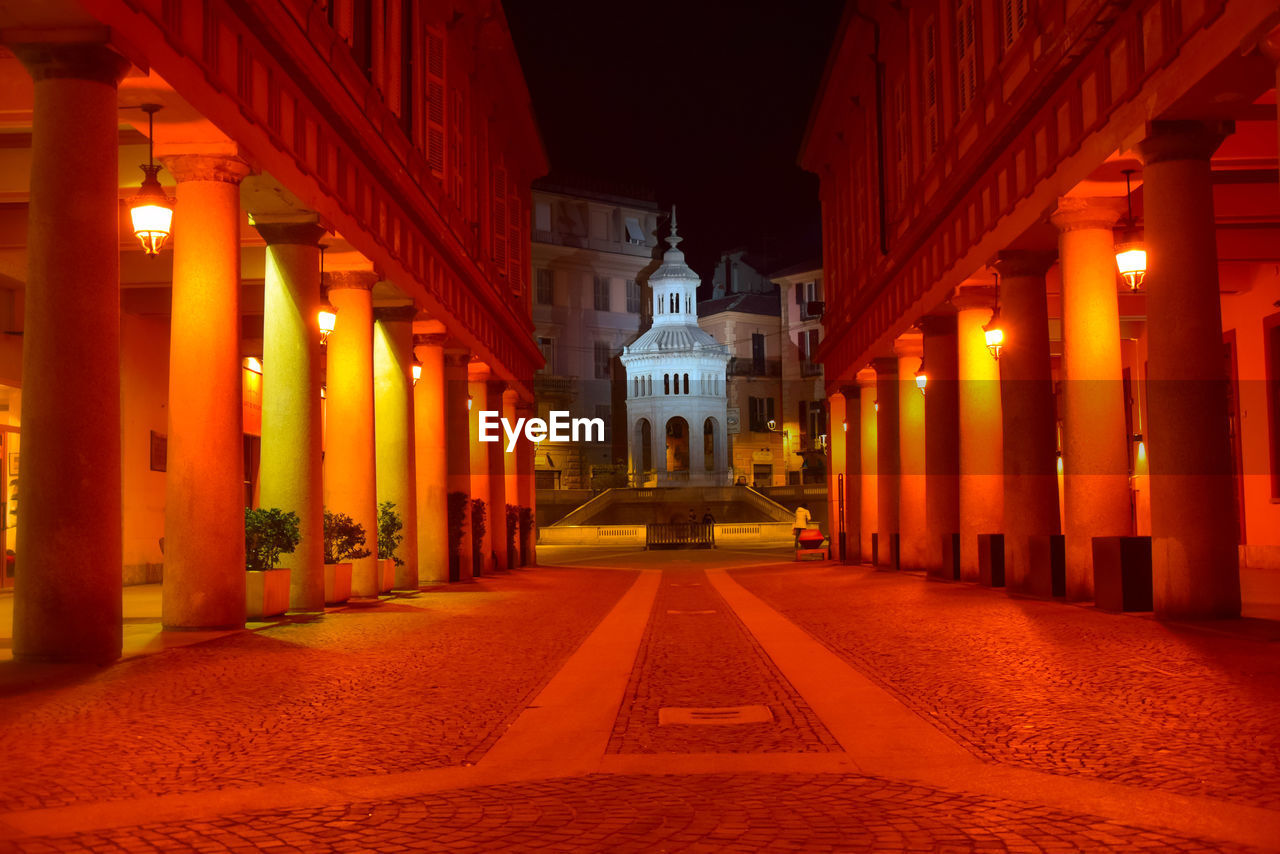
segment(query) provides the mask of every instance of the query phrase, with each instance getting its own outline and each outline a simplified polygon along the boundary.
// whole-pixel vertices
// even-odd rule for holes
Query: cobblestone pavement
[[[1087,608],[1020,599],[968,585],[927,582],[918,576],[825,565],[802,568],[744,569],[731,573],[734,579],[809,632],[834,652],[983,758],[1060,774],[1083,775],[1130,785],[1212,797],[1275,809],[1280,808],[1280,645],[1167,626],[1151,619],[1105,614]]]
[[[350,775],[384,774],[476,761],[634,581],[634,573],[563,570],[512,573],[362,609],[347,608],[316,623],[285,625],[122,662],[78,682],[3,698],[0,708],[0,811]]]
[[[790,686],[720,595],[711,588],[702,569],[673,560],[663,577],[609,744],[610,753],[681,753],[822,752],[840,749],[833,738],[794,689]],[[773,722],[705,725],[659,725],[660,707],[718,708],[764,704],[772,712]]]
[[[320,808],[259,812],[191,823],[169,823],[0,844],[0,852],[144,852],[186,850],[206,852],[341,852],[345,851],[554,852],[942,852],[1234,852],[1249,849],[1166,834],[1008,800],[956,794],[927,787],[852,775],[745,775],[611,776],[600,775],[448,791],[417,797]]]

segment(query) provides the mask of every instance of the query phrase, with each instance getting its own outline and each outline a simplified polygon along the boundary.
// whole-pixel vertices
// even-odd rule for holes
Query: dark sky
[[[720,251],[741,246],[766,260],[764,273],[821,255],[817,179],[796,166],[800,143],[844,0],[684,0],[503,0],[533,101],[554,176],[579,175],[617,185],[649,188],[661,205],[676,204],[688,259],[706,283]]]

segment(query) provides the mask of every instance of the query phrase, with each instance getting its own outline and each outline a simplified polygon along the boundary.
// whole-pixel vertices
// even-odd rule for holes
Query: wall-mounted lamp
[[[1131,176],[1134,170],[1128,169],[1123,172],[1126,179],[1126,196],[1128,207],[1128,223],[1115,246],[1115,254],[1118,270],[1132,291],[1138,291],[1143,281],[1147,266],[1147,255],[1140,230],[1135,227],[1132,209],[1131,188]]]
[[[412,380],[413,385],[415,386],[421,377],[423,367],[421,361],[415,358],[411,368]]]
[[[848,424],[847,420],[842,422],[842,431],[847,433],[848,429]]]
[[[879,407],[878,406],[878,399],[877,399],[873,401],[873,408],[875,412],[878,412]]]
[[[327,344],[328,337],[334,330],[336,326],[336,310],[327,300],[322,304],[318,312],[318,323],[321,334],[321,345]]]
[[[467,408],[469,412],[472,408],[473,399],[471,395],[468,395],[467,402]]]
[[[1005,343],[1005,335],[1000,321],[999,310],[997,305],[988,324],[984,327],[985,343],[993,358],[998,360],[1001,351]]]
[[[924,363],[922,359],[919,369],[914,373],[916,386],[922,395],[926,394],[926,389],[928,378]]]
[[[140,167],[145,175],[138,192],[130,201],[130,213],[135,237],[139,239],[146,255],[157,255],[171,232],[174,202],[168,198],[156,176],[161,167],[155,164],[153,155],[154,115],[162,106],[156,104],[144,104],[139,108],[148,114],[148,164]]]

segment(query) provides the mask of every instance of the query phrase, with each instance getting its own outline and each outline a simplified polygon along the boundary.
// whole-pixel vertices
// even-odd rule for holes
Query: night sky
[[[817,178],[796,166],[802,137],[844,0],[804,0],[800,4],[767,0],[698,0],[646,2],[619,0],[503,0],[551,164],[551,177],[567,182],[576,176],[603,182],[625,196],[644,189],[666,208],[675,203],[688,260],[707,284],[720,251],[741,247],[763,261],[764,273],[821,257]]]

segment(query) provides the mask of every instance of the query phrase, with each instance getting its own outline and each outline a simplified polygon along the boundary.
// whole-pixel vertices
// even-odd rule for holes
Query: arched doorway
[[[709,472],[714,471],[716,467],[716,461],[715,457],[717,424],[715,418],[709,417],[704,420],[703,431],[703,443],[704,469]]]
[[[666,440],[667,472],[673,472],[682,471],[687,472],[689,468],[689,426],[686,420],[682,417],[677,416],[670,419],[666,425]]]

